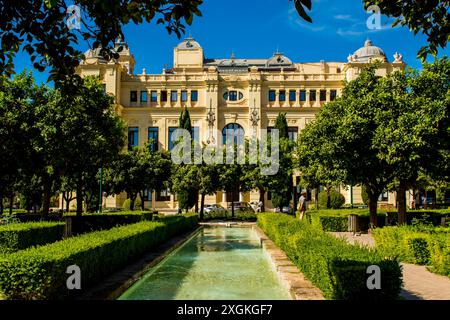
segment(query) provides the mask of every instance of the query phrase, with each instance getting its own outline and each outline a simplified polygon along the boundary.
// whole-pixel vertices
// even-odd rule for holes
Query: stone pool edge
[[[304,274],[300,272],[296,266],[292,263],[283,250],[273,243],[257,225],[252,225],[253,229],[260,240],[262,246],[280,280],[289,291],[293,300],[325,300],[322,291],[305,278]]]
[[[119,297],[145,275],[151,268],[155,266],[174,251],[198,233],[204,227],[201,225],[193,230],[173,238],[167,242],[160,245],[154,250],[150,251],[133,264],[118,271],[107,278],[102,283],[91,288],[84,294],[77,298],[77,300],[115,300]]]

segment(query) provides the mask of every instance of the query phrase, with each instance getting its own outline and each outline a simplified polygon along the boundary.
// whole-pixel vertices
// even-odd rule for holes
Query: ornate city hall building
[[[383,50],[373,45],[370,40],[343,61],[294,62],[281,52],[276,52],[266,59],[238,58],[233,54],[228,58],[217,59],[209,58],[197,41],[189,36],[173,49],[173,68],[163,70],[161,74],[147,74],[146,69],[135,71],[135,59],[129,46],[119,38],[116,45],[123,47],[118,60],[106,61],[94,50],[88,50],[77,72],[83,76],[93,75],[100,77],[104,83],[106,92],[114,96],[116,112],[128,123],[128,147],[142,146],[151,139],[153,150],[168,149],[174,147],[170,137],[178,125],[180,112],[186,107],[190,110],[194,139],[205,144],[215,144],[223,139],[220,135],[228,129],[234,130],[237,136],[248,137],[255,134],[260,135],[261,129],[271,129],[279,113],[286,113],[290,139],[297,139],[298,133],[312,120],[323,105],[339,96],[346,80],[351,80],[357,77],[364,65],[376,60],[382,62],[377,72],[381,76],[405,67],[402,56],[396,53],[393,60],[389,61]],[[176,196],[165,190],[158,192],[148,192],[146,206],[162,210],[172,210],[177,208]],[[231,199],[249,202],[259,200],[258,192],[228,196],[224,191],[213,196],[207,197],[206,202],[225,205]],[[353,192],[343,187],[341,191],[348,202],[361,203],[360,188],[353,188]],[[126,195],[105,199],[105,207],[121,206]],[[392,193],[381,196],[382,203],[395,203]],[[270,194],[267,194],[266,208],[271,208]]]

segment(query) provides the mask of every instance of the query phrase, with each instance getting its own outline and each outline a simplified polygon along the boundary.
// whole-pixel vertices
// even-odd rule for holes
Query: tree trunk
[[[83,208],[83,201],[82,182],[82,178],[80,174],[77,181],[76,190],[77,208],[76,215],[77,217],[81,217],[82,216]]]
[[[314,196],[315,206],[316,210],[319,210],[319,201],[318,201],[320,190],[320,186],[318,186],[317,188],[316,186],[316,191]]]
[[[400,181],[397,194],[398,208],[398,221],[399,225],[406,225],[407,223],[406,214],[407,214],[406,193],[406,186],[404,182]]]
[[[134,211],[135,201],[135,200],[137,196],[136,194],[136,196],[132,194],[130,194],[130,210],[133,211]]]
[[[330,188],[327,188],[327,209],[331,209],[331,192]]]
[[[233,219],[235,215],[234,208],[234,194],[232,200],[231,205],[232,213],[232,217]]]
[[[13,213],[13,208],[14,196],[14,192],[11,192],[10,195],[10,200],[9,198],[10,204],[9,212],[11,216]]]
[[[259,193],[260,195],[259,200],[262,204],[261,209],[260,207],[261,211],[261,212],[265,212],[265,192],[264,188],[259,188]]]
[[[141,204],[141,210],[144,211],[145,209],[145,204],[143,192],[138,193],[140,194]]]
[[[44,186],[43,193],[44,198],[43,199],[42,218],[44,219],[48,219],[50,206],[51,194],[51,180],[49,177],[45,177],[44,180]]]
[[[205,196],[206,196],[205,194],[201,194],[201,199],[200,214],[200,220],[203,221],[204,217],[204,210]]]
[[[4,208],[3,203],[3,195],[4,194],[0,193],[0,215],[3,215]]]
[[[198,191],[195,196],[195,213],[198,213],[199,212],[199,208],[198,204],[199,196]]]
[[[61,197],[61,211],[64,211],[64,202],[66,198],[66,192],[64,192],[66,191],[62,192]]]
[[[378,226],[377,219],[377,207],[378,197],[379,195],[368,187],[366,188],[369,200],[370,221],[370,228],[372,229],[377,227]]]

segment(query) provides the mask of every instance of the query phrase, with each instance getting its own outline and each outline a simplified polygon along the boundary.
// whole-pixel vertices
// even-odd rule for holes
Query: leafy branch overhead
[[[312,19],[311,18],[306,12],[305,8],[311,11],[312,7],[312,5],[311,0],[294,0],[294,2],[296,10],[300,16],[302,18],[306,21],[312,23]],[[289,0],[291,1],[293,0]]]
[[[27,51],[35,69],[43,72],[47,67],[51,67],[49,80],[54,80],[57,84],[63,82],[68,75],[73,75],[76,67],[84,55],[75,47],[81,39],[91,42],[93,48],[103,47],[102,54],[107,58],[117,58],[117,53],[112,50],[115,41],[119,36],[123,36],[123,26],[131,22],[138,24],[154,21],[158,24],[164,25],[169,34],[174,33],[180,38],[185,29],[183,22],[189,25],[193,22],[194,16],[202,16],[198,8],[204,0],[169,0],[147,1],[143,0],[123,1],[103,1],[81,0],[72,1],[58,0],[32,1],[8,1],[0,0],[0,39],[1,43],[0,58],[0,74],[10,75],[14,73],[14,59],[20,50]],[[80,8],[81,17],[80,21],[81,29],[69,29],[67,22],[68,15],[67,10],[72,3]]]

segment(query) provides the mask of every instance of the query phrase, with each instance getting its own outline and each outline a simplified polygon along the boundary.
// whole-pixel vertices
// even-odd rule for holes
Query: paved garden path
[[[401,293],[401,296],[409,300],[450,300],[450,278],[432,273],[427,270],[425,266],[421,266],[405,263],[401,263],[403,270],[403,277],[404,287]],[[337,237],[345,238],[348,242],[353,244],[358,243],[368,246],[373,247],[375,246],[375,242],[372,236],[368,234],[354,235],[351,233],[345,232],[341,233],[333,232],[331,234]]]

